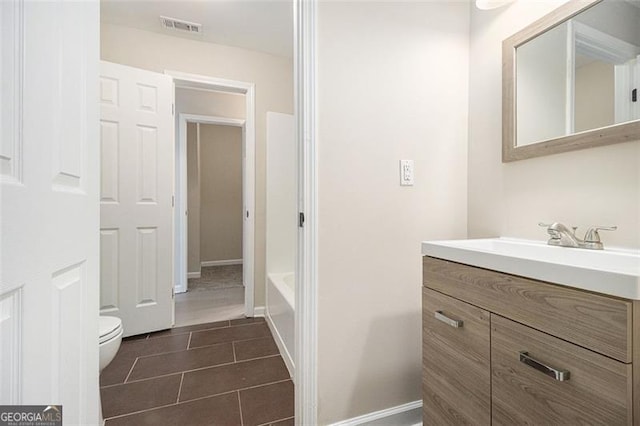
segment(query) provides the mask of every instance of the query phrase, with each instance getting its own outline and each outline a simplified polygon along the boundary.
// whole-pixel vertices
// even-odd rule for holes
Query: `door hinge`
[[[172,103],[172,115],[175,115],[175,104]]]
[[[299,226],[301,229],[304,225],[305,219],[304,213],[302,212],[301,212],[299,214]]]
[[[172,196],[172,207],[176,206],[175,205],[175,196]]]
[[[632,102],[637,102],[637,88],[634,88],[632,91]]]
[[[176,289],[172,288],[172,292],[171,296],[173,300],[175,297],[175,290]]]

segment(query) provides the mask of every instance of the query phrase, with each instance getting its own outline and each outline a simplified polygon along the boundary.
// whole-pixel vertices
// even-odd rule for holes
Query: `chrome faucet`
[[[539,223],[539,226],[546,227],[550,238],[546,244],[557,246],[602,250],[604,247],[598,231],[602,230],[613,231],[617,229],[617,226],[606,227],[596,226],[588,229],[583,240],[582,240],[575,235],[577,227],[572,227],[572,230],[560,223],[556,222],[551,224]]]

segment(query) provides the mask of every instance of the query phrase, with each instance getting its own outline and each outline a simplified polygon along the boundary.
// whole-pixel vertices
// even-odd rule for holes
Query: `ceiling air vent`
[[[200,34],[202,30],[202,24],[194,23],[186,21],[168,17],[160,16],[161,24],[163,28],[180,31],[193,33]]]

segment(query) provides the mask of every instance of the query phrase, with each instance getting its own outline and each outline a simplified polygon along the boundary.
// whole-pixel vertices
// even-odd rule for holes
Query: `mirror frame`
[[[632,121],[572,134],[518,147],[516,135],[517,126],[516,117],[516,49],[520,46],[547,31],[561,24],[576,15],[602,2],[604,0],[568,0],[570,1],[503,41],[502,48],[503,69],[502,76],[502,163],[554,154],[630,141],[640,140],[640,120]]]

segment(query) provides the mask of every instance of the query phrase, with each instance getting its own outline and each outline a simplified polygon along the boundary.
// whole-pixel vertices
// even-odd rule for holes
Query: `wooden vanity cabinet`
[[[633,341],[633,309],[637,302],[588,292],[424,256],[423,263],[423,425],[572,425],[576,424],[613,425],[639,424],[637,396],[634,400],[633,360],[639,356]]]

